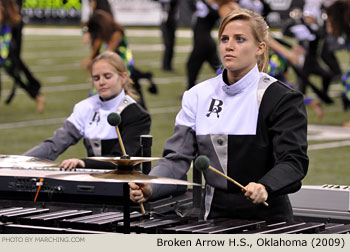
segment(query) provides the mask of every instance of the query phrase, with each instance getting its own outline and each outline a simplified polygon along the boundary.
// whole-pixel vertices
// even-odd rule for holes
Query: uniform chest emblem
[[[216,115],[218,119],[220,115],[218,114],[222,111],[223,101],[220,101],[222,100],[212,98],[208,111],[209,112],[205,115],[208,117],[210,117],[212,113],[216,114]]]
[[[99,112],[95,112],[92,118],[91,117],[91,121],[88,123],[91,125],[94,123],[98,124],[100,120],[100,116]]]

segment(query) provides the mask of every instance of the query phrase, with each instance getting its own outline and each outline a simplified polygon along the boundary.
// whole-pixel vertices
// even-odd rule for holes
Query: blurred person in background
[[[134,83],[134,86],[139,95],[139,104],[145,108],[146,106],[140,82],[140,79],[146,79],[149,83],[148,91],[152,94],[157,94],[158,90],[156,85],[153,80],[153,76],[152,72],[143,72],[135,67],[132,52],[128,45],[127,39],[125,35],[125,30],[123,26],[114,20],[112,15],[108,12],[101,9],[94,8],[92,16],[89,19],[86,25],[89,36],[91,40],[91,51],[90,56],[82,61],[82,65],[88,69],[94,57],[95,57],[100,53],[107,50],[116,52],[121,56],[127,66],[128,71],[130,71],[130,76]]]
[[[140,155],[140,135],[148,134],[150,130],[151,120],[150,116],[136,101],[137,95],[133,87],[133,83],[129,76],[126,66],[122,58],[114,52],[106,51],[95,58],[92,62],[90,71],[93,85],[97,89],[97,94],[77,103],[74,107],[73,112],[67,119],[62,127],[55,131],[53,136],[45,140],[41,143],[23,154],[24,155],[54,160],[62,153],[71,146],[76,144],[82,138],[84,138],[84,145],[86,149],[88,157],[95,156],[120,156],[123,154],[118,140],[116,131],[114,126],[109,125],[107,118],[111,112],[116,112],[120,114],[121,120],[119,127],[120,132],[123,137],[125,148],[131,156]],[[66,168],[85,167],[85,161],[78,159],[71,159],[64,161],[62,167]],[[111,165],[111,169],[116,168]]]
[[[217,52],[217,46],[211,35],[212,30],[215,26],[221,17],[222,19],[229,11],[240,8],[238,4],[231,0],[200,0],[196,2],[196,10],[194,13],[193,38],[193,48],[188,59],[186,64],[187,84],[188,84],[187,89],[192,88],[196,83],[197,78],[203,63],[208,62],[210,66],[217,74],[221,74],[221,64]]]
[[[319,51],[320,45],[326,35],[326,33],[319,22],[321,14],[320,6],[310,5],[312,4],[306,4],[303,11],[303,15],[296,19],[291,19],[289,23],[284,28],[284,35],[295,38],[304,49],[306,53],[304,62],[301,71],[302,69],[303,78],[298,77],[298,82],[299,90],[306,95],[307,80],[311,74],[322,77],[322,95],[320,98],[324,97],[328,98],[322,100],[327,104],[332,104],[334,101],[329,97],[328,92],[332,79],[336,74],[330,69],[322,64]]]
[[[270,49],[269,54],[269,64],[267,73],[277,79],[281,81],[290,87],[294,87],[288,81],[288,71],[290,67],[294,70],[297,75],[300,75],[301,71],[298,66],[300,59],[306,53],[297,45],[292,45],[282,39],[270,38],[268,45]],[[317,99],[311,98],[304,95],[304,103],[312,108],[316,114],[318,119],[322,119],[324,114],[322,107],[320,103]]]
[[[332,74],[332,81],[339,81],[341,74],[341,69],[337,59],[334,52],[341,47],[337,42],[333,35],[327,32],[326,31],[325,19],[326,17],[325,12],[325,8],[335,1],[333,0],[305,0],[304,8],[304,12],[313,12],[318,14],[309,15],[315,20],[307,21],[308,17],[303,18],[313,26],[312,23],[316,23],[319,27],[320,43],[319,44],[320,49],[319,56],[327,66]]]
[[[179,4],[179,0],[155,0],[161,4],[162,10],[161,23],[160,27],[162,34],[162,38],[164,46],[164,49],[162,61],[162,70],[171,72],[174,71],[172,64],[174,53],[174,49],[176,37],[176,32],[177,24],[179,16],[178,10]],[[192,0],[187,0],[190,1]]]
[[[88,31],[87,23],[95,10],[103,10],[110,14],[114,19],[115,21],[116,19],[116,8],[112,8],[115,7],[112,3],[113,3],[113,0],[82,0],[81,3],[82,3],[81,18],[81,22],[83,34],[83,41],[84,45],[88,45],[91,41],[90,33]]]
[[[327,31],[335,36],[336,36],[337,40],[341,42],[348,51],[349,54],[350,50],[350,0],[336,0],[338,1],[333,1],[329,3],[326,7],[326,12],[328,17],[326,25],[327,25]],[[350,62],[348,62],[346,66],[346,70],[342,78],[342,83],[344,87],[344,91],[342,95],[343,105],[345,111],[350,105]],[[350,121],[344,123],[344,127],[350,127]]]
[[[350,1],[346,0],[337,0],[332,2],[334,3],[330,3],[326,8],[326,12],[328,16],[327,25],[328,31],[338,37],[343,37],[348,45],[350,42]]]
[[[269,1],[259,0],[238,0],[237,3],[241,6],[239,7],[244,8],[252,10],[258,13],[264,17],[264,18],[268,15],[271,10],[270,6],[268,2]]]
[[[36,103],[36,111],[40,113],[43,112],[44,108],[45,98],[40,93],[41,84],[31,73],[27,67],[21,59],[22,35],[23,22],[20,14],[19,7],[14,0],[0,0],[0,23],[1,27],[0,34],[0,66],[4,68],[8,74],[14,79],[14,85],[10,94],[5,103],[9,104],[15,95],[16,87],[18,85],[28,93],[30,97],[34,99]]]

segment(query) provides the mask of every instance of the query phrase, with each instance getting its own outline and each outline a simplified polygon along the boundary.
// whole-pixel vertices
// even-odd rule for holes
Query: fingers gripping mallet
[[[195,168],[202,171],[209,169],[219,175],[225,178],[229,181],[233,183],[240,188],[245,192],[247,191],[247,188],[242,185],[230,177],[218,170],[211,166],[210,167],[210,163],[209,158],[203,155],[201,155],[197,157],[194,163]],[[266,206],[268,206],[268,202],[264,202],[262,203]]]
[[[107,120],[110,125],[115,127],[118,138],[119,143],[123,154],[123,157],[128,157],[128,156],[125,149],[121,135],[119,129],[118,125],[121,123],[121,118],[119,114],[114,112],[113,112],[108,115]],[[145,210],[143,204],[144,203],[140,203],[140,206],[142,214],[145,214]]]

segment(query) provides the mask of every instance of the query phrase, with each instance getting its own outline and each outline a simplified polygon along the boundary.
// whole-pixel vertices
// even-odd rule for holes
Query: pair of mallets
[[[246,192],[248,190],[245,187],[230,177],[214,168],[214,167],[210,166],[210,163],[209,158],[203,155],[199,155],[196,160],[194,164],[195,168],[203,171],[209,169],[216,173],[217,174],[225,178],[229,181],[233,183],[237,186],[242,189],[243,192]],[[107,118],[108,123],[113,126],[115,126],[115,127],[118,137],[119,142],[122,150],[123,156],[128,157],[126,153],[125,149],[120,132],[118,126],[121,122],[121,118],[119,114],[115,113],[110,113]],[[142,203],[140,203],[141,210],[144,215],[145,211]],[[263,202],[264,206],[268,206],[268,202]]]
[[[225,174],[211,166],[210,167],[210,162],[207,156],[203,155],[201,155],[197,157],[194,163],[194,167],[199,170],[203,171],[209,169],[219,175],[225,178],[229,181],[233,183],[237,186],[242,189],[243,193],[247,191],[247,188],[242,185],[241,184]],[[262,203],[266,206],[268,206],[268,202],[264,202]]]

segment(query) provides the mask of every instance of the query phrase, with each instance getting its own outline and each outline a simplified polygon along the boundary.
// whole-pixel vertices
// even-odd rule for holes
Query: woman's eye
[[[98,81],[99,79],[99,77],[93,77],[93,81]]]
[[[110,74],[106,74],[103,76],[107,79],[109,79],[113,76]]]
[[[241,43],[245,41],[246,40],[242,37],[238,37],[236,38],[237,42]]]
[[[225,43],[226,42],[229,40],[227,37],[222,37],[221,40],[221,42]]]

